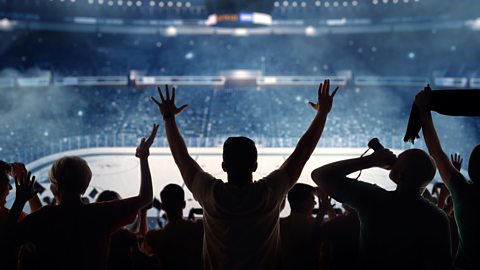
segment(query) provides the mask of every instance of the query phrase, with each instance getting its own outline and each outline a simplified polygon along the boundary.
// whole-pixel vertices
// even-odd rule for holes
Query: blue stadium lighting
[[[408,54],[408,58],[413,59],[417,56],[416,55],[414,52],[409,52]]]

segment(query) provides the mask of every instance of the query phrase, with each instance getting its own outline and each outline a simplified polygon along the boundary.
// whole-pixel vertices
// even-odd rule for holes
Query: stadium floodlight
[[[314,36],[316,34],[316,30],[313,26],[309,26],[305,28],[305,35],[310,36]]]
[[[165,33],[168,36],[176,36],[178,32],[177,28],[173,26],[170,26],[166,28]]]
[[[469,20],[464,23],[471,29],[475,31],[479,31],[480,29],[480,18],[478,18],[474,20]]]
[[[248,36],[249,33],[247,29],[245,28],[237,28],[235,29],[233,34],[236,36]]]

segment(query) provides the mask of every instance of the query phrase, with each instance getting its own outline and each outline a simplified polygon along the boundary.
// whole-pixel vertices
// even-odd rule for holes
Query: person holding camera
[[[430,156],[420,149],[412,149],[404,151],[397,157],[389,149],[378,149],[372,155],[340,161],[325,165],[314,170],[311,175],[315,183],[336,200],[349,205],[357,211],[360,221],[359,252],[359,264],[361,269],[451,269],[452,265],[449,222],[445,213],[422,197],[423,191],[428,183],[433,179],[436,169],[435,164]],[[388,191],[375,185],[352,179],[346,176],[354,172],[374,167],[378,167],[390,170],[389,178],[397,184],[396,190]]]

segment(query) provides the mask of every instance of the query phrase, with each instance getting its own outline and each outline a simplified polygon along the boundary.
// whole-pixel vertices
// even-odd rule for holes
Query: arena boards
[[[27,165],[28,169],[37,177],[38,181],[46,190],[42,193],[40,197],[52,196],[49,188],[48,171],[52,163],[61,156],[70,155],[82,156],[89,164],[93,173],[93,177],[90,186],[85,195],[92,201],[96,198],[95,192],[110,189],[119,192],[123,198],[133,196],[138,193],[140,182],[140,172],[138,159],[134,157],[135,148],[89,148],[59,153],[41,158]],[[168,183],[175,183],[183,185],[180,173],[176,166],[168,148],[153,148],[149,160],[153,179],[154,193],[157,198],[160,190]],[[311,171],[320,166],[338,160],[357,157],[361,155],[365,149],[355,148],[317,148],[305,167],[301,176],[299,182],[315,185],[310,177]],[[278,168],[293,150],[293,148],[259,148],[258,168],[254,175],[254,179],[259,179]],[[222,148],[190,148],[188,152],[194,157],[204,170],[225,181],[226,173],[222,171],[221,165],[222,159]],[[384,188],[391,190],[395,188],[395,184],[388,179],[388,171],[376,168],[363,171],[360,179],[369,182],[374,183]],[[187,204],[185,216],[192,207],[199,207],[198,203],[194,200],[192,194],[185,188]],[[7,200],[9,206],[13,201],[15,192],[12,190]],[[288,204],[281,216],[288,215],[289,209]],[[151,210],[148,215],[154,215],[157,211]],[[357,174],[350,176],[355,178]]]

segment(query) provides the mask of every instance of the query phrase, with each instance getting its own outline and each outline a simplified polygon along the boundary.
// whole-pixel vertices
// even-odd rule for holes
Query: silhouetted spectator
[[[201,269],[202,248],[203,242],[203,227],[201,222],[194,222],[183,219],[183,210],[186,204],[182,187],[175,184],[168,184],[160,193],[162,208],[166,213],[168,222],[164,228],[160,230],[149,231],[146,235],[145,240],[145,250],[147,254],[152,254],[157,256],[161,269],[182,270],[180,269],[190,270]]]
[[[468,172],[472,183],[469,183],[450,160],[442,148],[434,126],[430,110],[430,103],[432,91],[429,85],[415,97],[415,103],[418,109],[422,126],[423,133],[428,150],[434,159],[439,169],[440,175],[450,191],[453,200],[454,214],[458,229],[459,244],[455,262],[457,267],[464,269],[480,269],[480,168],[480,145],[477,145],[473,150],[470,157],[468,168]]]
[[[28,173],[23,163],[9,163],[0,160],[0,227],[4,226],[6,221],[9,210],[5,206],[7,197],[9,193],[12,188],[9,181],[9,176],[14,178],[22,184]],[[30,210],[33,212],[41,208],[42,205],[38,196],[33,196],[29,201]],[[19,220],[23,219],[27,215],[22,211],[19,216]]]
[[[84,205],[81,200],[81,196],[86,190],[90,182],[92,174],[85,160],[75,156],[67,156],[55,161],[49,173],[51,184],[50,189],[59,203],[55,206],[45,206],[36,212],[29,215],[16,226],[15,234],[22,243],[29,241],[35,246],[39,260],[38,265],[39,269],[106,269],[107,263],[110,234],[125,225],[130,223],[140,209],[152,201],[152,185],[148,162],[149,148],[152,144],[159,125],[154,125],[152,132],[147,140],[143,139],[137,148],[136,155],[140,160],[141,182],[139,195],[128,199]]]
[[[12,170],[8,172],[14,177],[16,189],[16,197],[11,209],[9,210],[4,207],[2,215],[2,222],[0,225],[0,262],[3,269],[16,269],[18,252],[25,249],[16,246],[16,236],[14,232],[14,229],[17,222],[25,217],[25,213],[22,211],[26,202],[31,200],[37,194],[34,188],[35,180],[35,176],[31,177],[31,173],[26,171],[25,166],[16,166],[12,164],[7,164],[4,162],[0,162],[0,168],[3,172],[1,176],[2,194],[1,192],[3,203],[11,188],[8,182],[8,176],[7,171]],[[29,262],[23,261],[23,265],[19,265],[19,269],[26,269],[24,265],[34,265]],[[25,256],[18,258],[19,260],[24,260]],[[14,171],[14,167],[22,169]],[[28,252],[24,252],[23,255],[29,254]],[[33,258],[27,256],[29,260]],[[36,254],[32,254],[31,255],[36,256]]]
[[[309,185],[301,183],[296,183],[288,193],[288,201],[291,209],[291,213],[288,217],[280,219],[280,228],[282,248],[282,253],[281,257],[282,265],[282,269],[319,269],[320,265],[320,242],[318,233],[320,222],[312,216],[312,211],[316,203],[314,195],[316,189]],[[323,218],[323,214],[318,218]]]
[[[358,243],[360,227],[358,216],[354,209],[343,203],[345,213],[327,221],[320,226],[319,232],[320,238],[323,244],[321,253],[322,255],[322,263],[323,269],[344,270],[357,269],[358,253]]]
[[[165,99],[159,88],[161,103],[152,97],[163,116],[167,136],[172,154],[186,185],[204,210],[204,225],[205,235],[203,249],[203,264],[205,270],[214,269],[275,269],[279,267],[280,259],[280,249],[279,216],[281,204],[288,191],[295,183],[299,177],[305,164],[311,155],[322,133],[328,114],[331,110],[333,97],[337,89],[329,96],[329,82],[328,80],[318,89],[318,104],[310,103],[317,112],[312,124],[300,140],[292,155],[286,160],[280,168],[259,181],[253,181],[252,173],[257,170],[257,150],[253,141],[244,137],[231,137],[226,140],[223,147],[223,160],[222,167],[228,176],[227,184],[205,172],[189,154],[184,141],[178,129],[175,118],[187,105],[183,105],[178,109],[175,104],[175,87],[171,98],[167,86]]]
[[[435,174],[435,166],[433,160],[424,151],[417,149],[406,150],[397,157],[392,152],[386,149],[381,149],[368,156],[335,162],[321,167],[312,172],[312,179],[328,194],[338,201],[348,204],[356,210],[360,218],[359,264],[362,269],[443,269],[451,267],[451,250],[449,224],[446,214],[421,196],[427,184],[431,181]],[[375,185],[360,181],[356,181],[347,177],[351,173],[372,167],[381,167],[392,168],[388,177],[398,185],[395,191],[387,191]]]
[[[133,269],[132,256],[132,249],[138,248],[138,243],[137,234],[131,231],[127,227],[122,227],[116,231],[111,234],[109,251],[108,255],[108,259],[107,268],[112,270],[117,269],[121,270],[122,269],[128,270]],[[97,203],[102,202],[114,201],[121,200],[121,196],[117,192],[109,190],[105,190],[99,194],[96,201]]]

